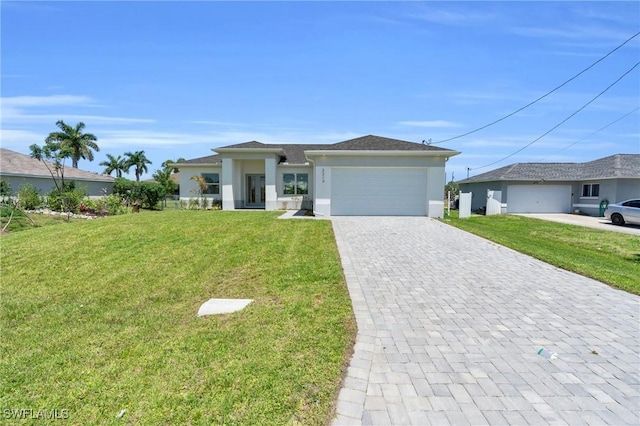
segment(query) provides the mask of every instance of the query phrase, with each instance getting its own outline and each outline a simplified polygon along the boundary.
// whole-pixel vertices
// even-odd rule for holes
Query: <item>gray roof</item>
[[[193,165],[200,164],[210,164],[217,165],[221,164],[221,159],[220,155],[216,154],[192,159],[179,163],[174,166],[178,167],[182,164],[189,164]]]
[[[0,148],[0,174],[51,178],[51,174],[43,162],[21,153],[4,148]],[[105,182],[112,182],[116,179],[109,175],[95,173],[73,168],[68,164],[64,169],[64,173],[65,179],[74,179]],[[53,171],[53,164],[47,163],[51,168]]]
[[[304,151],[319,151],[323,150],[334,151],[342,150],[347,151],[378,151],[382,150],[393,151],[433,151],[450,152],[455,153],[455,151],[434,146],[371,135],[361,137],[333,144],[266,144],[256,141],[251,141],[243,143],[221,147],[222,149],[265,148],[274,148],[281,149],[283,153],[283,157],[280,161],[292,164],[305,164],[307,161]],[[218,155],[198,158],[186,161],[186,164],[211,164],[214,159],[220,160]]]
[[[459,181],[458,184],[497,181],[577,181],[599,179],[622,178],[640,178],[640,154],[618,154],[583,163],[517,163],[497,169]]]

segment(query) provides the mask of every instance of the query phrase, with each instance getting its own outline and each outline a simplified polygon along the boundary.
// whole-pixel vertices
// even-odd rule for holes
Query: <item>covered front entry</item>
[[[381,216],[425,216],[427,212],[427,168],[360,167],[333,167],[332,171],[331,192],[331,215],[340,216],[360,215]]]
[[[507,213],[570,213],[571,209],[571,197],[572,189],[570,185],[509,185],[507,189]]]
[[[265,196],[266,182],[265,175],[251,174],[246,174],[246,181],[245,208],[265,208]]]

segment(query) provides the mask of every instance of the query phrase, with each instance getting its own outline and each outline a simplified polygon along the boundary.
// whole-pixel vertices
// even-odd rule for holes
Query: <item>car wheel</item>
[[[612,224],[617,225],[624,225],[625,222],[623,217],[619,214],[614,214],[611,216],[611,220]]]

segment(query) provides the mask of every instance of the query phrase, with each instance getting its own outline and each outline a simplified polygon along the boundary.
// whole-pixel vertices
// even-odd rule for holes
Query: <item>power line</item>
[[[501,159],[485,165],[471,169],[474,170],[481,169],[493,165],[511,157],[522,151],[553,131],[584,109],[607,91],[616,84],[637,67],[640,65],[640,62],[638,62],[623,74],[606,88],[597,95],[582,106],[559,123],[543,134],[526,145],[505,157]]]
[[[581,142],[608,128],[609,127],[625,118],[637,111],[640,110],[640,107],[636,107],[636,108],[620,117],[604,126],[588,135],[577,141],[572,143],[551,155],[556,155]],[[550,156],[548,156],[539,161],[545,161]]]
[[[511,113],[485,125],[463,134],[436,142],[432,144],[439,144],[460,138],[474,133],[484,129],[500,122],[522,111],[532,105],[547,97],[549,95],[561,88],[581,75],[592,68],[599,63],[618,50],[630,41],[639,35],[640,35],[640,31],[639,31],[605,55],[572,77],[553,89],[533,101]]]

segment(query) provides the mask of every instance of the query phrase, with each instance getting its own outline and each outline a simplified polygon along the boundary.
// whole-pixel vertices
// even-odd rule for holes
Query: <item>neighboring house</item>
[[[43,162],[32,158],[28,155],[23,154],[4,148],[0,148],[0,178],[9,184],[14,194],[25,184],[32,184],[38,191],[41,195],[45,195],[55,188],[55,184],[49,171]],[[69,164],[64,167],[64,174],[65,182],[75,182],[77,188],[82,187],[86,189],[89,196],[101,196],[107,193],[112,193],[114,178],[108,175],[99,174],[72,168]],[[54,166],[48,162],[52,171]]]
[[[189,160],[174,165],[180,169],[181,199],[197,198],[198,186],[191,176],[202,176],[209,185],[205,196],[222,201],[223,210],[248,209],[272,210],[306,208],[321,216],[344,215],[406,215],[442,217],[445,180],[445,161],[459,152],[427,145],[370,135],[338,143],[322,145],[288,144],[265,144],[255,141],[213,149],[218,154]]]
[[[517,163],[459,181],[460,192],[472,192],[472,211],[487,207],[487,191],[501,192],[501,201],[503,209],[507,213],[568,213],[577,211],[592,216],[600,216],[602,204],[617,202],[632,198],[640,198],[640,154],[618,154],[584,163]]]

